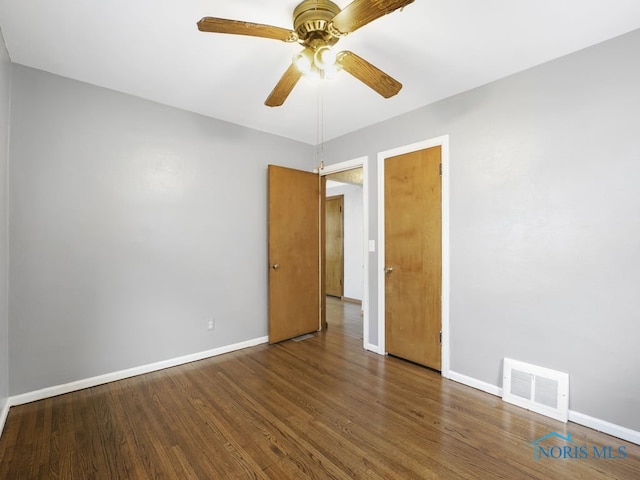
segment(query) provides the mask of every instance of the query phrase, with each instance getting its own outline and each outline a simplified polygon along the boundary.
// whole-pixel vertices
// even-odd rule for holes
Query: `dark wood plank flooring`
[[[435,372],[395,358],[380,356],[363,350],[360,306],[328,299],[329,329],[303,341],[261,346],[12,408],[0,441],[0,479],[326,479],[635,479],[640,478],[640,447],[571,423],[566,425],[507,404],[496,397],[442,378]],[[570,433],[577,446],[623,446],[626,458],[542,458],[535,461],[532,441],[550,432]]]

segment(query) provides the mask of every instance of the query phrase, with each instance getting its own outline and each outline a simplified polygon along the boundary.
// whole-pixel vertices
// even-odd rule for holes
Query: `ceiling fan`
[[[197,23],[199,31],[253,36],[279,40],[290,43],[295,42],[299,43],[305,48],[295,56],[292,63],[282,76],[266,100],[265,105],[273,107],[282,105],[303,74],[314,74],[324,78],[330,77],[343,69],[387,99],[400,91],[402,84],[353,52],[343,51],[336,53],[333,47],[342,37],[385,15],[412,3],[415,0],[355,0],[342,9],[330,0],[304,0],[293,11],[293,30],[269,25],[211,17],[204,17]]]

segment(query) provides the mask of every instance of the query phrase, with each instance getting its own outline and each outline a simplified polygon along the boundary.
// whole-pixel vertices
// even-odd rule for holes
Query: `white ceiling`
[[[300,1],[296,0],[0,0],[0,23],[11,59],[16,63],[294,139],[315,145],[321,136],[318,128],[319,108],[317,84],[303,78],[282,107],[269,108],[262,104],[301,46],[268,39],[198,32],[196,22],[205,15],[292,28],[291,12]],[[640,0],[417,0],[403,9],[379,19],[339,41],[338,50],[352,50],[404,84],[398,95],[386,100],[343,71],[337,80],[323,82],[322,92],[323,140],[328,140],[619,35],[640,28]],[[350,0],[333,0],[343,8]]]

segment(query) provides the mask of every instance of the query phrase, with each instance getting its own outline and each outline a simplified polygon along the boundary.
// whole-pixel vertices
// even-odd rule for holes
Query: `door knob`
[[[388,266],[384,268],[384,271],[386,275],[390,275],[393,270],[393,268],[392,266]]]
[[[275,264],[273,264],[271,268],[276,271],[279,269],[279,264],[277,263]]]

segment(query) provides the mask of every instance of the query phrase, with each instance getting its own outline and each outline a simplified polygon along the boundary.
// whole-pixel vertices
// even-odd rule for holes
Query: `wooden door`
[[[326,208],[326,231],[325,235],[326,243],[326,268],[325,272],[326,286],[326,294],[342,298],[344,294],[344,289],[343,285],[344,277],[344,222],[343,218],[344,198],[343,194],[335,196],[328,197],[325,204]]]
[[[268,248],[269,270],[269,343],[274,343],[319,330],[321,318],[320,263],[320,221],[321,209],[319,176],[313,173],[269,165],[268,170]]]
[[[389,353],[437,370],[441,370],[441,286],[442,282],[441,213],[441,178],[440,174],[441,146],[431,148],[387,158],[384,165],[385,225],[385,321],[386,349]]]

